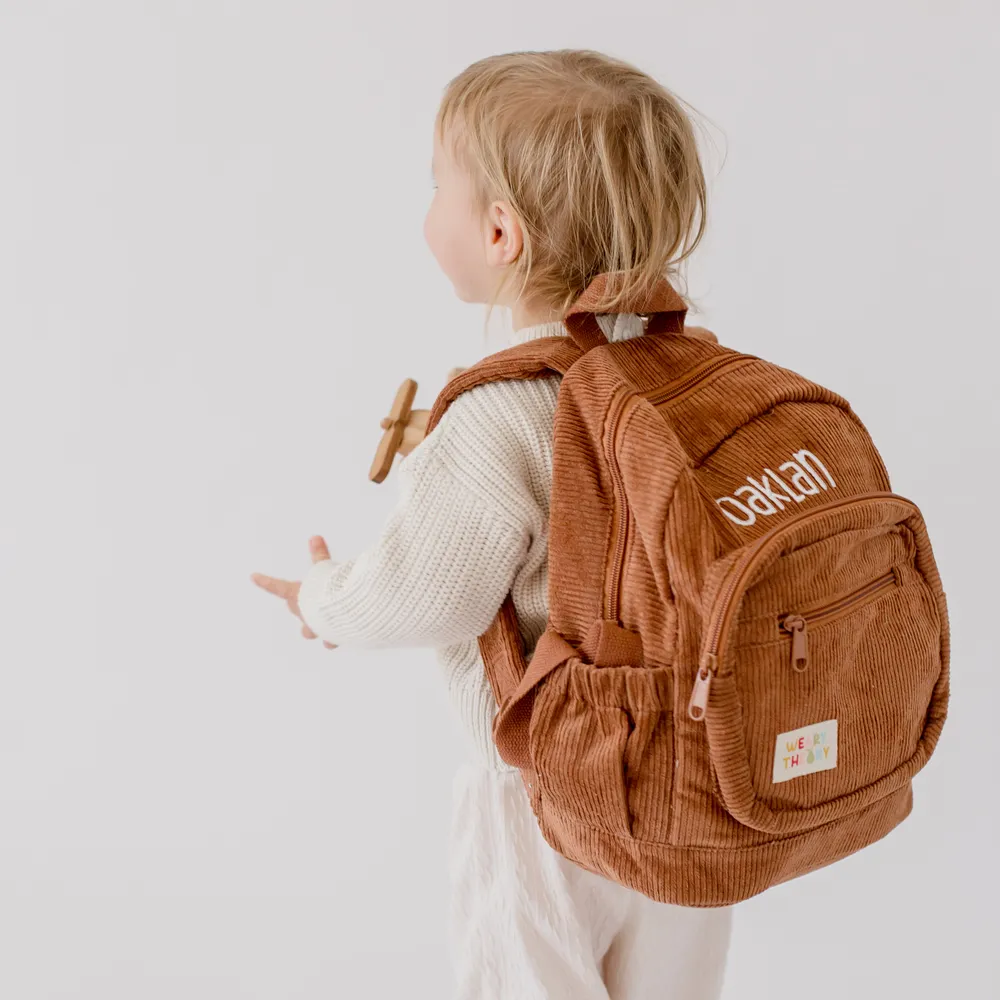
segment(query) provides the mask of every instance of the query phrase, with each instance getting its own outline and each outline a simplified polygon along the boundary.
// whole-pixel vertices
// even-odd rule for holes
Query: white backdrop
[[[303,639],[283,604],[249,582],[254,570],[297,580],[308,564],[307,538],[323,533],[335,559],[353,556],[377,536],[396,487],[367,481],[382,416],[404,376],[420,382],[416,406],[430,406],[448,371],[500,347],[497,329],[484,341],[482,308],[459,303],[423,242],[434,110],[446,81],[477,57],[517,49],[596,47],[644,67],[709,118],[710,231],[691,268],[690,290],[706,307],[691,315],[729,344],[789,366],[845,394],[873,434],[899,491],[923,507],[950,602],[953,633],[952,710],[936,755],[916,780],[913,815],[878,845],[739,905],[725,999],[998,996],[997,960],[997,556],[997,70],[997,8],[988,2],[876,0],[824,4],[653,0],[412,4],[0,0],[0,420],[4,476],[0,504],[0,996],[7,1000],[301,1000],[448,996],[446,858],[451,776],[466,748],[430,650],[329,650]]]

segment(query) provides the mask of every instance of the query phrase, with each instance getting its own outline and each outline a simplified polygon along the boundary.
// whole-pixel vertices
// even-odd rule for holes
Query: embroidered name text
[[[823,462],[813,452],[803,449],[794,453],[791,460],[778,466],[785,478],[767,466],[758,480],[748,475],[746,479],[748,484],[733,490],[734,495],[716,498],[716,502],[727,517],[736,524],[747,526],[754,524],[758,515],[770,516],[784,509],[786,504],[803,502],[807,496],[814,495],[837,486]]]

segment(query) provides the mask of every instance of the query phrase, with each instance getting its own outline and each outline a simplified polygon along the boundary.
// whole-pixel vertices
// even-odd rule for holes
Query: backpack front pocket
[[[860,605],[868,603],[887,593],[890,589],[900,585],[901,571],[894,568],[849,593],[817,608],[800,610],[778,616],[779,627],[790,635],[790,666],[799,673],[808,668],[808,640],[810,628],[815,629],[818,625],[829,624],[859,609]]]
[[[776,834],[796,834],[853,813],[898,789],[926,763],[944,722],[948,690],[948,635],[944,597],[919,510],[896,494],[880,493],[834,501],[791,519],[755,541],[734,560],[730,558],[706,595],[706,624],[700,668],[691,695],[689,715],[704,720],[718,792],[727,811],[746,826]]]

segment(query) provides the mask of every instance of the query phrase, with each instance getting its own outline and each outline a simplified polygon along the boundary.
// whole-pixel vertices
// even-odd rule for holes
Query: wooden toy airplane
[[[384,433],[379,443],[369,474],[369,480],[381,483],[387,475],[397,452],[405,457],[423,439],[430,409],[413,409],[412,405],[417,389],[417,381],[407,378],[399,386],[388,416],[383,418],[380,423]],[[466,368],[456,367],[448,371],[445,381],[449,381]]]
[[[387,417],[382,418],[380,425],[384,432],[378,446],[369,473],[369,480],[379,483],[385,479],[389,472],[396,454],[407,455],[423,439],[430,409],[411,408],[417,389],[417,381],[407,378],[400,384]],[[703,327],[687,326],[684,330],[685,334],[718,343],[715,334]],[[458,367],[449,370],[445,381],[449,381],[466,368]]]

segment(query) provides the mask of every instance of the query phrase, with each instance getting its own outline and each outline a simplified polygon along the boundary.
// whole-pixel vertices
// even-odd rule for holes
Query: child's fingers
[[[286,600],[295,596],[298,592],[299,582],[286,580],[272,577],[258,573],[253,573],[250,578],[259,587]]]
[[[408,455],[423,439],[425,435],[423,430],[408,425],[404,430],[398,451],[404,456]]]
[[[314,639],[318,637],[307,625],[303,625],[302,630],[301,630],[304,637],[308,639]],[[332,644],[324,640],[323,644],[326,648],[331,649],[337,648],[336,644]]]
[[[313,536],[309,541],[309,547],[313,562],[325,561],[330,559],[330,554],[325,541],[322,536]]]

